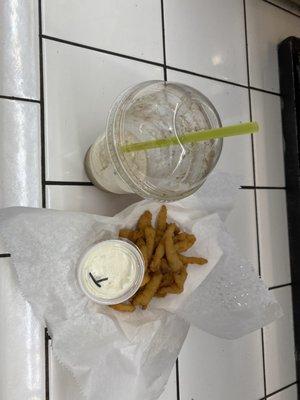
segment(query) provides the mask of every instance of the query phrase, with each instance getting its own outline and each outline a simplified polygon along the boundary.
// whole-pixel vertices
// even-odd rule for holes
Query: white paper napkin
[[[155,299],[147,310],[138,310],[131,314],[119,313],[107,307],[95,305],[86,298],[77,284],[75,271],[79,257],[88,246],[105,238],[115,237],[119,227],[130,227],[135,224],[139,215],[149,208],[155,216],[160,206],[157,202],[142,201],[131,206],[113,218],[86,214],[39,209],[17,208],[0,210],[0,235],[12,256],[12,261],[17,273],[21,291],[32,306],[34,312],[47,326],[52,337],[54,354],[63,365],[70,370],[79,385],[81,391],[88,400],[154,400],[160,396],[191,324],[218,336],[232,339],[253,331],[270,322],[281,315],[281,308],[253,270],[250,264],[241,257],[233,239],[227,232],[223,221],[232,206],[237,187],[235,181],[227,175],[214,173],[200,191],[189,198],[168,205],[168,216],[186,230],[193,232],[197,238],[197,245],[189,252],[194,255],[200,255],[208,259],[208,264],[202,267],[190,265],[184,293],[179,296],[171,295],[163,299]]]

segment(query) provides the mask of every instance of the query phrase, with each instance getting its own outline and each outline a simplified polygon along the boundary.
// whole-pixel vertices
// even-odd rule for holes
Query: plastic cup
[[[192,132],[216,128],[221,126],[221,121],[216,110],[210,101],[198,91],[188,86],[177,83],[158,81],[147,81],[127,90],[116,100],[111,110],[107,121],[106,134],[98,139],[95,144],[91,146],[86,156],[85,165],[87,173],[90,179],[97,187],[113,193],[135,193],[143,197],[163,201],[174,201],[188,196],[198,190],[218,161],[222,147],[222,138],[212,139],[191,143],[180,143],[180,137],[187,132]],[[140,151],[126,152],[122,150],[129,144],[170,138],[175,136],[179,138],[176,145]]]

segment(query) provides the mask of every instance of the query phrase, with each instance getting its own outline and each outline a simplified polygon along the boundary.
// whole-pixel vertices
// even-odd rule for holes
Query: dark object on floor
[[[294,322],[295,335],[297,378],[298,382],[300,378],[300,39],[294,37],[290,37],[281,42],[278,49],[279,57],[280,81],[280,87],[282,98],[282,111],[283,131],[285,146],[285,167],[288,220],[291,265],[292,287]],[[298,398],[300,398],[300,386],[298,386]]]

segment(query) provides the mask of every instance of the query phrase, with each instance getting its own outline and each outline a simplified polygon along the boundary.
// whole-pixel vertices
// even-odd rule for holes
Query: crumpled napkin
[[[75,271],[79,257],[86,248],[99,240],[116,237],[119,227],[130,227],[135,224],[139,215],[146,209],[150,209],[155,217],[160,204],[146,200],[136,203],[114,217],[108,217],[79,213],[40,209],[18,208],[0,210],[0,236],[12,256],[11,260],[16,270],[21,291],[41,321],[47,325],[52,341],[54,354],[63,365],[70,370],[78,384],[83,395],[87,400],[154,400],[160,396],[191,324],[220,337],[234,339],[255,330],[281,316],[281,308],[256,274],[248,261],[242,258],[233,239],[227,232],[223,221],[232,207],[237,184],[229,175],[216,173],[211,175],[199,192],[188,198],[168,205],[169,219],[177,221],[183,228],[197,235],[197,244],[189,253],[203,256],[208,259],[208,264],[202,267],[190,266],[184,292],[180,296],[172,295],[162,299],[155,299],[147,310],[138,310],[131,314],[122,314],[104,306],[99,306],[87,299],[78,286]]]

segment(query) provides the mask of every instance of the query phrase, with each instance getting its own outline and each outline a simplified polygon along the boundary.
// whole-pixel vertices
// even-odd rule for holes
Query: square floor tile
[[[219,0],[212,0],[208,1],[202,0],[165,0],[165,16],[166,50],[167,64],[171,66],[219,78],[244,84],[247,84],[247,77],[244,23],[243,0],[227,0],[225,5],[221,5]]]
[[[107,50],[159,62],[163,62],[162,32],[161,15],[161,4],[159,0],[129,0],[125,1],[119,0],[86,0],[83,2],[80,0],[43,0],[44,18],[44,26],[43,30],[45,34]]]
[[[292,307],[291,288],[289,287],[283,287],[285,288],[274,289],[273,292],[276,298],[281,305],[284,313],[283,317],[264,328],[264,343],[265,353],[266,375],[267,393],[271,393],[296,381],[295,361],[295,357],[293,321]]]
[[[83,164],[86,151],[99,135],[104,135],[106,119],[111,106],[116,97],[125,89],[142,81],[154,79],[162,79],[163,75],[162,68],[130,60],[67,45],[50,41],[45,41],[45,89],[46,133],[46,174],[48,180],[87,181]]]
[[[179,357],[179,380],[180,384],[181,400],[200,400],[204,399],[211,400],[257,400],[264,396],[261,336],[260,330],[237,340],[227,340],[218,338],[196,329],[197,328],[191,328]]]
[[[299,16],[300,16],[300,5],[293,1],[287,0],[269,0],[269,3],[271,3],[275,6],[279,6],[280,7],[284,10],[291,12]]]
[[[290,36],[300,36],[300,27],[299,18],[288,13],[260,0],[246,0],[247,24],[249,61],[250,75],[250,82],[252,86],[272,91],[279,92],[279,81],[278,62],[277,47],[280,42]]]
[[[24,299],[19,290],[14,270],[8,258],[0,258],[0,312],[1,316],[0,325],[0,353],[1,357],[0,376],[0,398],[4,400],[39,399],[44,399],[45,385],[44,328],[33,314],[31,307]],[[3,248],[0,243],[0,254]]]
[[[38,16],[38,1],[34,0],[16,0],[12,1],[2,1],[0,7],[0,35],[1,39],[0,44],[0,57],[1,61],[0,66],[0,94],[3,95],[39,99],[39,42],[38,29],[39,25]]]
[[[297,389],[297,385],[294,385],[289,388],[282,391],[274,395],[269,398],[271,400],[298,400]]]
[[[238,87],[224,83],[182,73],[176,71],[168,70],[168,80],[183,83],[193,87],[203,93],[213,103],[217,110],[224,126],[244,122],[249,120],[249,108],[248,93],[247,89]],[[223,143],[223,147],[221,156],[216,168],[229,173],[237,174],[241,176],[241,185],[253,185],[253,172],[252,157],[251,136],[242,136],[244,137],[226,138]]]
[[[254,135],[255,164],[256,174],[256,184],[259,186],[277,186],[281,187],[285,186],[284,160],[282,127],[281,112],[281,102],[280,97],[252,90],[251,93],[251,97],[253,120],[255,120],[259,123],[260,131]]]
[[[0,99],[0,172],[0,188],[1,192],[0,199],[0,208],[14,206],[26,206],[37,207],[41,205],[41,176],[40,135],[40,111],[39,104],[19,101],[13,101],[4,99]]]
[[[254,192],[252,189],[248,190],[240,189],[236,199],[234,207],[226,221],[227,228],[236,241],[244,257],[249,260],[257,272],[258,274],[258,259],[257,244],[256,227],[255,204]]]
[[[137,201],[141,200],[137,195],[116,195],[102,191],[93,186],[71,186],[49,185],[46,189],[47,207],[53,209],[73,211],[78,211],[96,214],[111,216],[121,211],[128,206]]]
[[[258,189],[257,194],[258,217],[261,267],[262,277],[269,287],[283,284],[290,283],[291,279],[290,270],[289,244],[288,239],[287,213],[286,206],[286,194],[284,190],[262,189]]]

